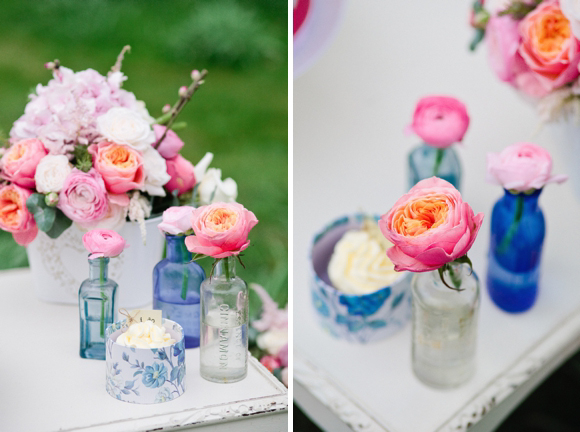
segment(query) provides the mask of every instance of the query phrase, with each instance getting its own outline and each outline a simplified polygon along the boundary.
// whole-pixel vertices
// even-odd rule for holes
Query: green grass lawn
[[[208,150],[215,154],[212,166],[221,168],[223,177],[232,177],[238,184],[238,201],[255,213],[260,222],[251,233],[251,245],[244,258],[247,269],[239,269],[238,275],[247,281],[262,284],[283,305],[287,300],[287,250],[288,186],[287,181],[288,87],[286,27],[287,19],[285,2],[221,1],[222,6],[235,4],[255,25],[237,28],[233,17],[210,19],[220,9],[201,10],[208,2],[179,1],[161,3],[150,1],[97,1],[78,2],[49,0],[41,2],[0,2],[0,14],[4,17],[0,35],[0,126],[6,136],[13,122],[23,113],[29,91],[38,83],[46,84],[52,75],[42,67],[45,62],[58,58],[63,65],[76,71],[91,68],[106,74],[124,44],[131,44],[132,50],[125,58],[122,70],[129,77],[123,86],[145,102],[153,117],[161,115],[161,107],[176,100],[178,87],[190,84],[189,74],[193,68],[209,70],[206,82],[178,118],[189,126],[177,132],[186,144],[182,154],[195,164]],[[11,235],[2,232],[0,236],[0,265],[2,269],[27,265],[25,250],[13,242]],[[228,46],[227,34],[235,35],[237,46]],[[203,52],[195,51],[196,42],[206,40]],[[194,33],[188,23],[197,25],[201,30]],[[247,53],[245,62],[236,55]],[[201,264],[208,269],[211,263],[205,260]],[[211,45],[215,34],[216,46]]]

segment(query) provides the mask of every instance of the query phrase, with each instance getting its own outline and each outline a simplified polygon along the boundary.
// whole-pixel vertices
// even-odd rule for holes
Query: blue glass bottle
[[[105,330],[108,325],[115,322],[115,312],[116,294],[118,286],[116,282],[108,278],[108,268],[109,258],[103,257],[89,260],[89,278],[83,281],[79,289],[80,338],[80,356],[83,358],[105,360]]]
[[[460,189],[461,175],[461,165],[457,154],[452,147],[440,149],[430,146],[426,144],[422,144],[411,151],[409,155],[409,186],[410,188],[421,180],[435,176],[443,179],[449,182],[458,189]]]
[[[506,190],[504,196],[494,205],[491,221],[491,240],[489,256],[487,279],[487,285],[490,296],[496,305],[507,312],[523,312],[532,307],[535,302],[538,293],[539,271],[542,248],[545,235],[545,222],[543,212],[537,204],[541,189],[527,195],[523,193],[513,194]]]
[[[166,234],[167,249],[166,258],[156,265],[153,272],[153,308],[161,310],[164,318],[170,319],[180,324],[184,330],[186,348],[192,348],[199,347],[200,339],[200,286],[205,278],[205,273],[202,267],[192,260],[192,255],[185,246],[185,236],[177,236]]]

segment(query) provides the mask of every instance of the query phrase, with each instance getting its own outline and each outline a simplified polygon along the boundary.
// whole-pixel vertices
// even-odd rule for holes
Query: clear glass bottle
[[[105,330],[108,325],[115,322],[116,314],[115,306],[118,283],[108,278],[108,268],[109,258],[102,257],[89,260],[89,278],[83,281],[79,289],[80,338],[80,356],[84,358],[105,360]]]
[[[526,311],[532,307],[537,297],[540,272],[540,264],[545,232],[545,221],[543,213],[538,204],[541,188],[530,194],[521,193],[514,194],[506,190],[504,196],[494,205],[491,222],[490,246],[487,277],[487,286],[490,296],[495,304],[503,310],[514,313]]]
[[[475,372],[475,361],[477,326],[477,319],[480,301],[479,281],[468,265],[453,263],[450,271],[445,271],[445,280],[451,286],[455,285],[456,289],[452,289],[444,285],[437,271],[420,273],[415,274],[412,283],[412,296],[413,300],[412,315],[412,361],[414,374],[424,383],[434,388],[454,388],[469,380]]]
[[[458,155],[452,147],[441,149],[435,148],[426,144],[422,144],[411,151],[408,158],[409,168],[409,187],[411,187],[421,180],[435,176],[443,179],[449,182],[459,190],[461,179],[461,167]]]
[[[228,257],[218,261],[214,269],[213,276],[201,283],[201,299],[202,321],[200,353],[200,373],[203,378],[210,381],[220,383],[232,383],[245,379],[247,372],[248,338],[249,299],[247,283],[235,275],[235,257]]]
[[[185,348],[194,348],[200,346],[200,287],[205,277],[205,273],[202,267],[197,263],[192,261],[192,255],[185,246],[185,236],[178,236],[166,234],[167,249],[166,258],[160,261],[155,267],[153,273],[153,308],[162,311],[163,317],[179,323],[184,328]]]

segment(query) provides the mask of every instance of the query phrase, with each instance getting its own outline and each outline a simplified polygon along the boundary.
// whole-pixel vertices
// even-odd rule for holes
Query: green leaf
[[[48,232],[52,227],[56,218],[56,208],[48,207],[45,202],[45,196],[42,194],[33,194],[27,199],[26,204],[27,208],[33,215],[38,227],[41,231]]]
[[[92,159],[92,155],[88,151],[88,146],[79,144],[74,147],[73,156],[74,154],[74,160],[73,165],[78,169],[84,172],[88,172],[93,166]]]
[[[54,208],[52,209],[56,211],[56,215],[55,220],[50,230],[46,231],[46,233],[49,237],[54,239],[58,237],[67,229],[71,226],[72,222],[60,209]]]

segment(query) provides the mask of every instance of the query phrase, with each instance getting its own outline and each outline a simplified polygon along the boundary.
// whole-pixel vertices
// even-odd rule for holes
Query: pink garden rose
[[[483,220],[483,213],[475,215],[469,204],[463,201],[460,192],[448,182],[435,176],[418,182],[409,192],[401,197],[389,211],[380,218],[379,226],[383,234],[394,246],[387,250],[387,255],[395,266],[395,271],[425,272],[435,270],[452,261],[465,255],[473,244]]]
[[[408,128],[415,133],[427,144],[433,147],[440,148],[445,148],[456,142],[462,141],[469,125],[469,117],[465,105],[455,98],[444,96],[432,96],[422,98],[418,103],[415,109],[412,123]]]
[[[183,141],[182,141],[174,131],[170,129],[167,133],[163,141],[156,148],[163,158],[167,159],[171,159],[177,156],[184,145]],[[158,124],[154,124],[153,129],[155,133],[155,142],[161,138],[167,127]]]
[[[522,142],[506,147],[500,154],[492,153],[487,154],[487,181],[493,183],[500,184],[506,189],[521,192],[527,191],[531,189],[542,189],[546,184],[554,182],[563,183],[568,177],[564,175],[551,175],[552,159],[548,151],[535,144]]]
[[[237,203],[215,203],[207,206],[202,206],[194,210],[191,219],[195,235],[186,237],[185,244],[190,252],[210,256],[217,259],[239,254],[249,246],[248,236],[250,231],[258,222],[254,214]]]
[[[270,355],[265,355],[267,356],[264,356],[260,359],[260,363],[264,366],[271,372],[272,372],[276,369],[280,368],[281,366],[279,359],[274,356]]]
[[[167,168],[167,172],[170,176],[171,180],[165,184],[165,187],[170,193],[177,189],[179,196],[191,190],[196,185],[196,178],[194,172],[194,166],[186,159],[179,155],[178,154],[175,158],[166,160]]]
[[[35,138],[18,141],[14,144],[6,151],[1,160],[2,170],[2,177],[23,187],[34,190],[35,184],[34,178],[37,166],[41,159],[48,153],[41,141]]]
[[[126,242],[122,236],[113,230],[98,230],[94,229],[87,232],[83,235],[82,240],[84,246],[90,254],[89,259],[93,259],[103,257],[111,258],[120,255],[126,246]]]
[[[166,233],[172,235],[177,235],[182,234],[192,229],[191,220],[192,214],[195,208],[190,206],[173,206],[163,212],[162,221],[158,226],[158,227],[162,233]]]
[[[81,225],[99,220],[105,216],[108,210],[109,204],[108,196],[103,179],[97,171],[93,169],[86,173],[75,168],[66,179],[59,195],[59,201],[58,206],[68,218]]]
[[[115,194],[120,194],[135,189],[142,189],[144,185],[145,181],[143,158],[138,151],[126,145],[120,145],[106,141],[102,141],[97,145],[91,145],[88,150],[93,156],[94,169],[100,173],[105,183],[107,190]]]
[[[569,22],[560,9],[558,2],[554,1],[544,1],[521,21],[519,25],[519,31],[522,38],[522,42],[519,48],[519,53],[544,90],[545,94],[570,82],[577,78],[579,74],[578,65],[580,61],[580,43],[574,36]]]
[[[32,242],[38,233],[38,229],[33,216],[28,210],[26,206],[26,200],[33,193],[14,184],[2,186],[0,189],[0,229],[7,231],[12,233],[15,241],[19,244],[25,246]]]

